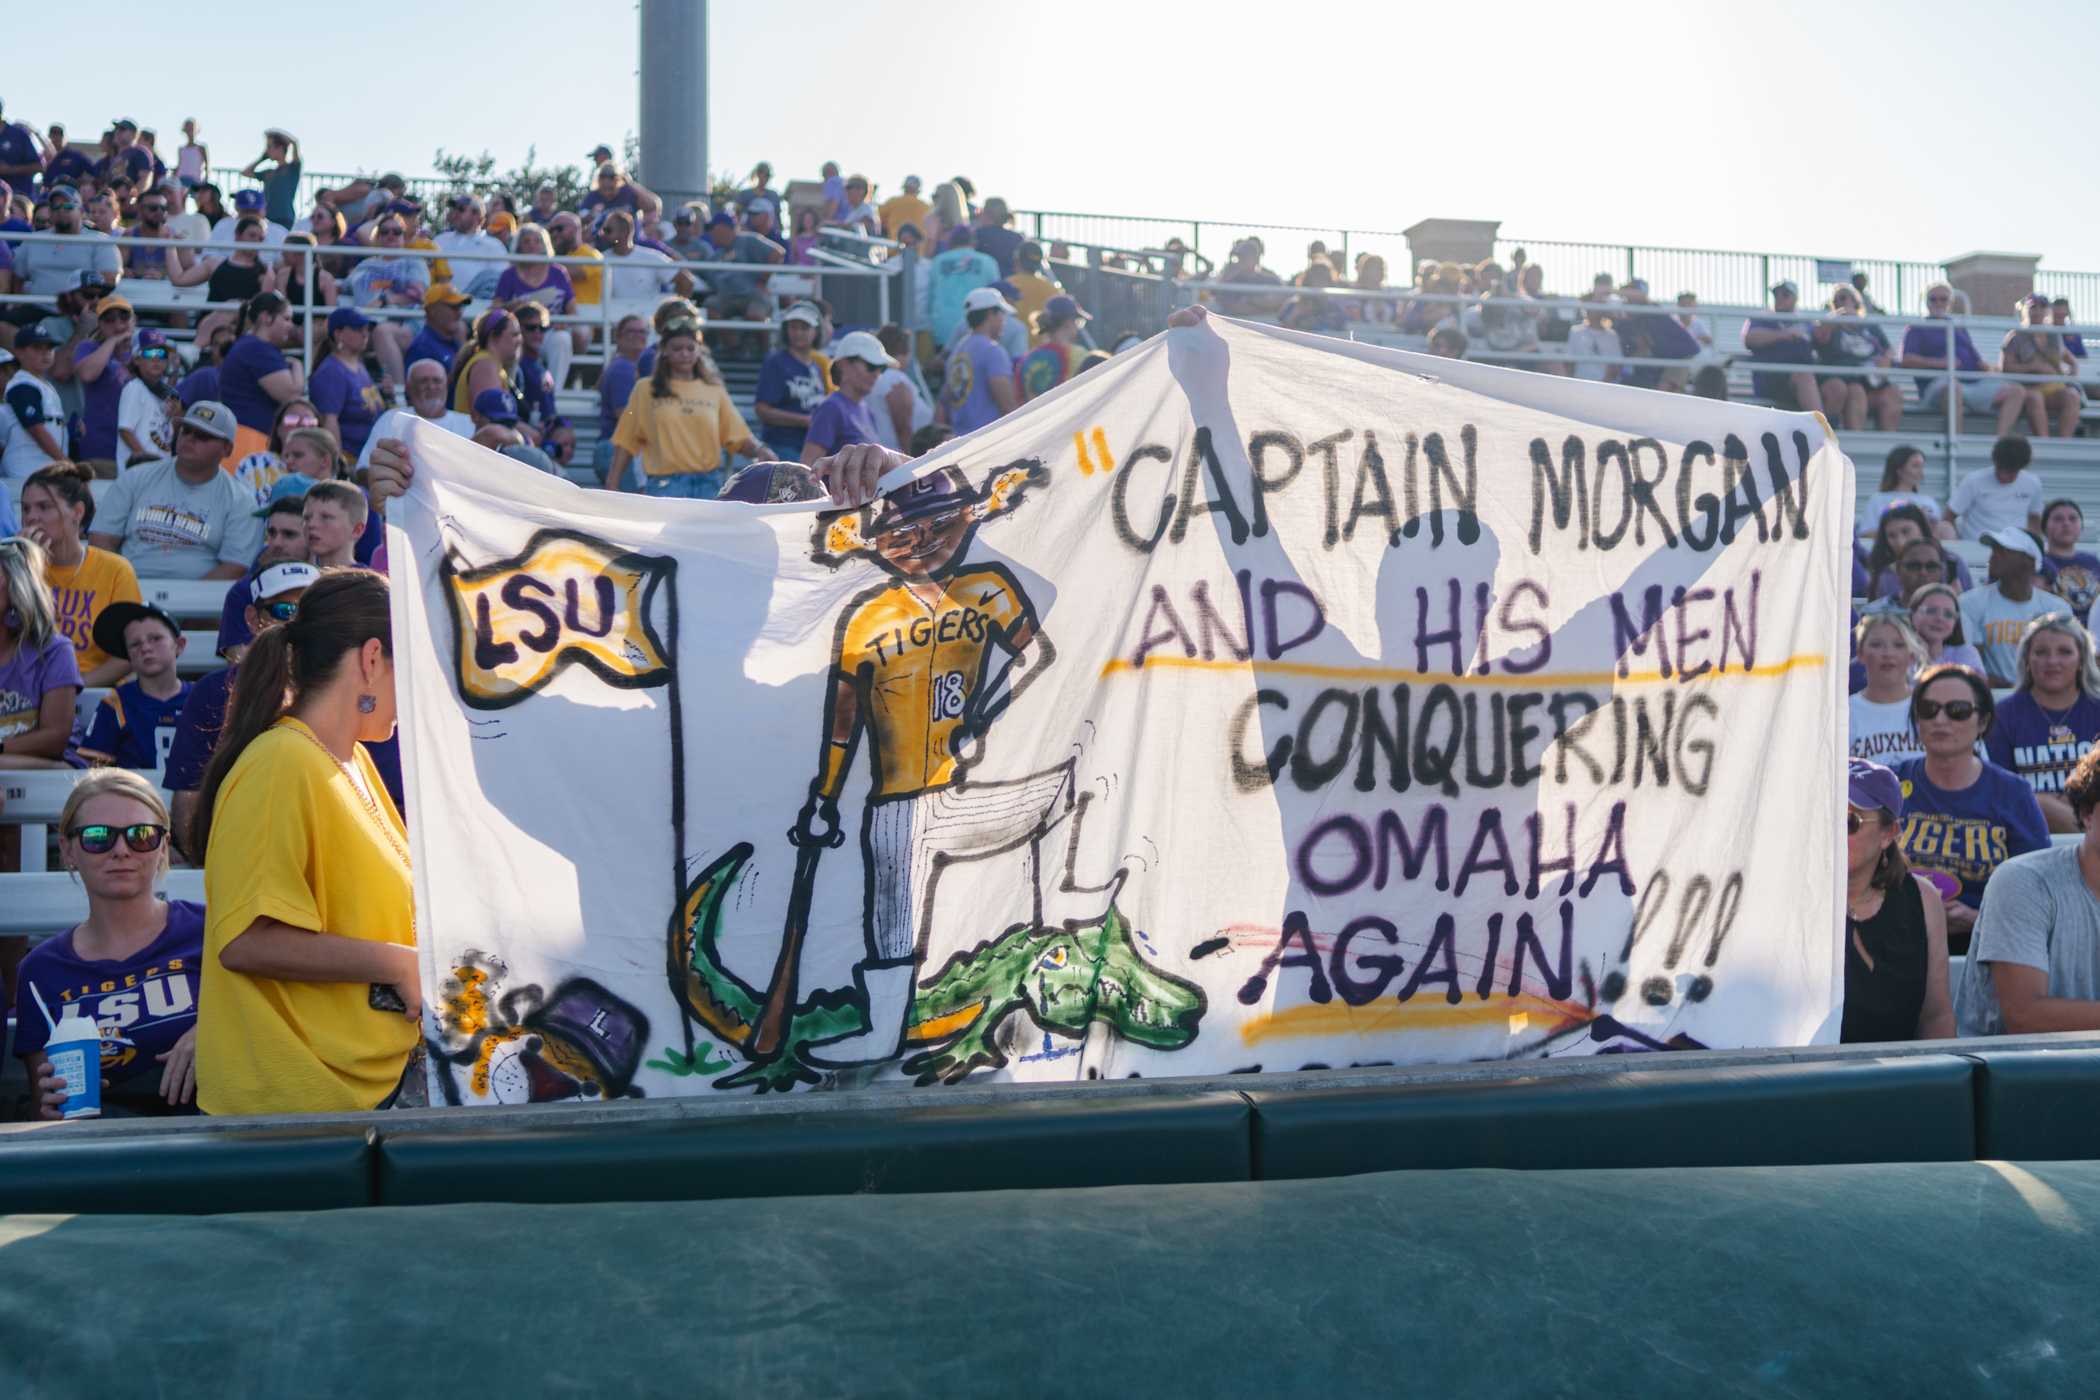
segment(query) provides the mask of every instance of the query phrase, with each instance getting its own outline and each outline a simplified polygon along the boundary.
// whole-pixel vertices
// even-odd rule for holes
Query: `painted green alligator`
[[[1136,948],[1129,924],[1112,904],[1101,919],[1083,925],[1036,929],[1020,925],[952,959],[937,974],[918,985],[905,1036],[906,1048],[917,1050],[901,1066],[920,1083],[956,1082],[979,1068],[998,1068],[1008,1061],[997,1043],[999,1027],[1020,1009],[1043,1031],[1081,1040],[1096,1022],[1131,1042],[1158,1050],[1177,1050],[1192,1042],[1207,1004],[1199,986],[1153,967]],[[753,851],[746,842],[730,849],[693,880],[670,929],[670,979],[680,1005],[739,1054],[753,1033],[765,997],[722,965],[717,940],[723,902]],[[803,1058],[803,1051],[863,1030],[866,1016],[851,992],[817,992],[795,1007],[778,1054],[713,1082],[715,1087],[784,1090],[822,1078]]]

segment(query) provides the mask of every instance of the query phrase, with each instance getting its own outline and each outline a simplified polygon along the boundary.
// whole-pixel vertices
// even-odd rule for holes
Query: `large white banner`
[[[414,490],[391,511],[396,643],[434,1101],[495,1102],[938,1081],[1153,1076],[1834,1040],[1842,976],[1840,834],[1852,471],[1818,418],[1455,363],[1217,319],[1160,336],[903,472],[886,498],[860,512],[656,500],[579,490],[419,426]]]

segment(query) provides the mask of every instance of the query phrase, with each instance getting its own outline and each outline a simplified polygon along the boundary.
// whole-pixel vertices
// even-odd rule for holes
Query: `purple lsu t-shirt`
[[[2100,734],[2100,699],[2083,695],[2063,713],[2047,711],[2024,689],[1999,704],[1984,744],[1991,762],[2016,774],[2036,793],[2062,793],[2071,770]]]
[[[1959,901],[1972,908],[1979,907],[1987,881],[1996,868],[2011,857],[2047,847],[2051,839],[2033,792],[2018,776],[1991,762],[1982,763],[1980,778],[1966,789],[1950,791],[1934,786],[1925,775],[1925,758],[1919,757],[1895,766],[1905,799],[1899,841],[1907,862],[1919,870],[1944,872],[1960,882]]]
[[[169,901],[164,931],[136,955],[122,960],[86,960],[78,954],[71,930],[36,945],[24,958],[17,973],[15,1053],[26,1057],[44,1050],[50,1033],[36,1002],[38,992],[56,1015],[62,1005],[79,1004],[99,1026],[102,1074],[108,1082],[102,1102],[137,1113],[163,1115],[192,1109],[171,1109],[158,1094],[164,1065],[157,1059],[195,1027],[205,922],[203,905],[187,901]]]
[[[1013,370],[1011,358],[1004,349],[984,335],[973,332],[952,352],[942,393],[950,407],[951,423],[957,435],[965,435],[998,419],[1002,412],[991,392],[992,380],[1002,377],[1011,382]]]
[[[220,398],[232,412],[240,425],[267,434],[273,427],[278,404],[261,385],[261,380],[269,375],[288,368],[288,361],[278,348],[251,334],[240,336],[229,349],[219,370]]]
[[[26,646],[17,646],[12,656],[0,666],[0,740],[36,729],[45,694],[65,686],[77,693],[83,683],[72,642],[62,634],[55,634],[41,650],[31,654]]]
[[[131,338],[127,335],[117,346],[100,376],[91,382],[80,381],[84,433],[79,455],[87,459],[113,459],[116,455],[119,410],[122,388],[131,377],[128,367],[132,352]],[[101,342],[92,340],[77,346],[73,360],[77,365],[98,349]]]
[[[855,401],[842,392],[833,392],[814,411],[804,442],[820,447],[827,456],[850,444],[877,442],[875,426],[866,401]]]
[[[353,456],[360,454],[384,405],[368,372],[361,366],[353,368],[334,356],[328,356],[310,379],[308,396],[322,415],[334,414],[338,416],[340,440],[346,452]]]

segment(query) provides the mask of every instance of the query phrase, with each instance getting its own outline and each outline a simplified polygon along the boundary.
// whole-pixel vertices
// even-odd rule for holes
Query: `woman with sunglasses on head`
[[[1901,782],[1889,768],[1855,756],[1849,763],[1847,829],[1847,901],[1844,1000],[1841,1042],[1854,1043],[1946,1038],[1956,1034],[1950,993],[1947,918],[1939,893],[1930,881],[1912,873],[1897,842],[1904,805]]]
[[[232,467],[234,479],[256,493],[258,508],[266,504],[274,486],[289,474],[282,455],[290,433],[302,429],[322,429],[322,420],[319,408],[310,398],[296,397],[277,407],[268,437],[261,447],[242,456]]]
[[[1994,707],[1990,686],[1981,674],[1968,668],[1942,665],[1922,671],[1915,684],[1910,714],[1924,754],[1896,766],[1906,802],[1902,839],[1903,855],[1915,869],[1949,876],[1957,888],[1945,898],[1951,953],[1964,952],[1991,872],[2010,857],[2049,845],[2049,832],[2031,788],[2015,774],[1977,755],[1978,746],[1993,725]]]
[[[1957,591],[1949,584],[1935,580],[1918,586],[1909,595],[1910,623],[1926,649],[1923,666],[1947,664],[1968,666],[1980,672],[1984,669],[1981,656],[1975,647],[1967,643],[1962,633]]]
[[[1878,607],[1868,612],[1854,629],[1854,650],[1865,672],[1865,687],[1849,696],[1849,756],[1890,765],[1922,754],[1910,717],[1911,678],[1924,662],[1925,646],[1901,611]]]
[[[2019,776],[2034,792],[2051,832],[2068,833],[2079,829],[2062,791],[2072,769],[2100,735],[2100,664],[2096,664],[2094,645],[2086,629],[2067,615],[2058,612],[2030,623],[2019,645],[2015,693],[2000,704],[1985,746],[1991,761]]]
[[[62,1119],[67,1092],[44,1054],[50,1031],[41,1008],[78,1004],[102,1027],[102,1116],[162,1116],[194,1113],[196,1014],[205,922],[203,905],[162,899],[155,887],[169,860],[169,813],[151,780],[132,769],[103,768],[84,776],[62,808],[59,821],[61,861],[87,894],[88,917],[77,926],[30,949],[17,971],[15,1049],[37,1091],[33,1115],[48,1120]]]
[[[198,1037],[199,1106],[211,1114],[350,1111],[390,1106],[401,1092],[418,1035],[421,999],[405,827],[364,745],[390,738],[396,717],[387,581],[363,569],[330,569],[305,591],[293,620],[264,627],[242,660],[217,748],[199,795],[191,849],[203,854],[207,914]]]

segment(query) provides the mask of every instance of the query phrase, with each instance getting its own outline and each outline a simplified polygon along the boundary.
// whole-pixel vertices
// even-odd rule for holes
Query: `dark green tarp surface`
[[[1452,1170],[1313,1179],[1086,1189],[561,1205],[460,1205],[209,1216],[8,1217],[0,1222],[0,1396],[867,1395],[1239,1396],[2094,1396],[2100,1383],[2100,1162],[1942,1163],[1535,1172]]]

